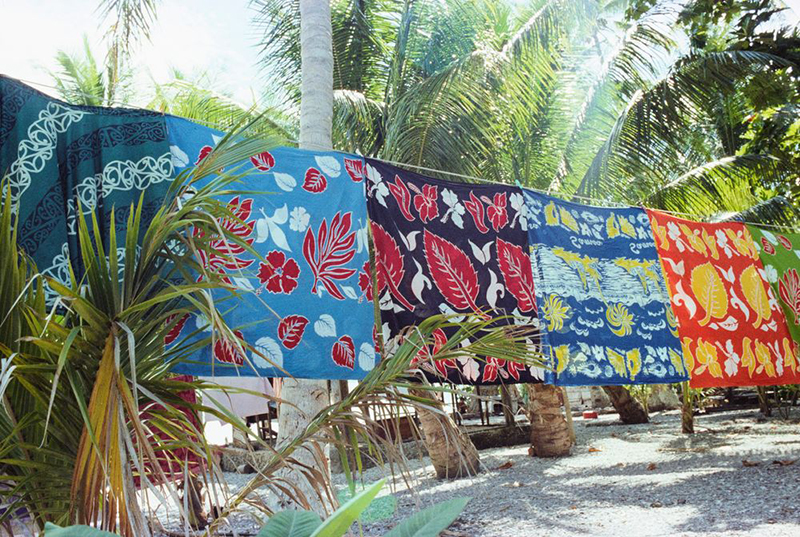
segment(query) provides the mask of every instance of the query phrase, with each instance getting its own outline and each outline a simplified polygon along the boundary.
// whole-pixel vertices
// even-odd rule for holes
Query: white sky
[[[158,17],[152,32],[152,41],[139,47],[134,55],[133,62],[137,69],[137,78],[145,84],[150,74],[158,82],[168,82],[170,68],[175,67],[187,74],[205,72],[216,75],[217,89],[230,92],[236,99],[249,104],[253,101],[252,93],[261,87],[259,70],[256,66],[258,37],[252,22],[254,12],[246,0],[162,0],[158,6]],[[30,81],[53,84],[47,69],[55,69],[54,57],[59,48],[71,53],[82,52],[83,34],[88,35],[96,59],[102,63],[106,49],[102,42],[101,20],[96,10],[99,0],[0,0],[0,73]],[[54,91],[36,86],[49,94]]]

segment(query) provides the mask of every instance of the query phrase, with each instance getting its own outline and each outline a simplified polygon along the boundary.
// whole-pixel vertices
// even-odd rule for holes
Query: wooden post
[[[693,405],[692,395],[690,390],[688,381],[682,383],[683,396],[682,419],[682,432],[686,434],[694,434]]]

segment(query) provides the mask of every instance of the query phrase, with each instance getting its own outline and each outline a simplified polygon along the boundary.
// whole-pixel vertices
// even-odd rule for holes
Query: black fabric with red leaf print
[[[503,324],[537,324],[535,295],[528,245],[527,222],[521,194],[516,188],[497,185],[457,183],[430,178],[367,158],[368,212],[376,251],[377,291],[381,308],[382,334],[388,342],[404,329],[436,314],[454,314],[475,313],[494,316],[514,316],[497,320]],[[446,379],[457,384],[541,383],[543,371],[489,357],[484,362],[465,358],[436,362],[428,367],[430,380]],[[439,329],[430,348],[421,350],[416,360],[424,365],[444,344],[448,335]],[[364,270],[359,285],[371,297],[367,275]]]

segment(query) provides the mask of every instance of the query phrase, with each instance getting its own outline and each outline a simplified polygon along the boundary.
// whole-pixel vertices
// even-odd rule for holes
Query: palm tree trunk
[[[301,92],[300,147],[308,149],[330,149],[332,145],[331,133],[333,109],[333,59],[330,8],[329,0],[300,0],[301,34]],[[306,380],[284,379],[281,399],[287,403],[280,406],[279,421],[278,445],[288,442],[303,430],[314,416],[329,404],[329,398],[327,380]],[[317,498],[310,485],[300,472],[295,472],[290,478],[309,500]],[[301,463],[317,466],[312,454],[305,450],[297,450],[293,456]],[[321,513],[327,508],[318,504],[309,506]]]
[[[622,422],[628,424],[640,424],[649,422],[649,417],[647,412],[641,404],[637,400],[632,397],[627,389],[621,386],[603,386],[604,390],[611,400],[614,407],[618,413]]]
[[[570,455],[572,443],[568,426],[561,409],[561,404],[559,400],[559,388],[553,385],[539,384],[528,384],[530,405],[531,439],[534,455],[538,457],[558,457]]]
[[[427,449],[438,478],[445,478],[449,479],[475,475],[480,471],[480,463],[478,451],[468,436],[459,429],[450,416],[446,413],[442,402],[431,392],[423,390],[410,390],[413,396],[426,399],[426,404],[435,410],[430,410],[420,406],[416,408],[419,416],[424,442]]]

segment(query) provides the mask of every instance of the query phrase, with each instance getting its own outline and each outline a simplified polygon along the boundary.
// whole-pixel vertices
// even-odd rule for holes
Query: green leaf
[[[464,497],[454,499],[431,506],[404,520],[383,537],[435,537],[452,524],[462,511],[471,498]]]
[[[63,528],[48,522],[45,526],[44,537],[116,537],[115,534],[93,528],[83,525],[76,525]]]
[[[277,513],[271,517],[267,523],[258,533],[256,537],[307,537],[311,535],[313,531],[321,525],[322,521],[316,513],[310,511],[296,510],[285,510]]]
[[[369,505],[381,489],[387,480],[383,479],[365,489],[339,508],[321,525],[315,530],[311,537],[341,537],[346,533],[352,524]]]

